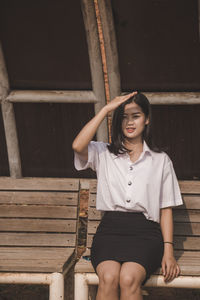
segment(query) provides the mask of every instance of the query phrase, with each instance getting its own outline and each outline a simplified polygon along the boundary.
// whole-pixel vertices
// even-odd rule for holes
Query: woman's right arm
[[[73,150],[81,155],[84,160],[88,160],[88,145],[92,139],[96,132],[98,128],[108,113],[113,111],[115,109],[121,104],[126,101],[130,98],[134,96],[138,92],[133,92],[129,94],[124,96],[120,96],[115,98],[109,103],[102,108],[82,129],[78,135],[76,137],[73,142],[72,146]]]

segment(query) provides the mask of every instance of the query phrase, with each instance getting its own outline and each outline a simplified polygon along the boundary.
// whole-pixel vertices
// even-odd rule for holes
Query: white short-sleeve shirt
[[[81,170],[90,168],[96,171],[98,181],[97,182],[97,188],[96,209],[103,211],[130,211],[142,212],[147,219],[160,223],[160,209],[167,207],[171,207],[183,204],[180,190],[172,162],[168,155],[164,152],[157,153],[151,150],[144,140],[143,145],[143,151],[137,161],[133,163],[130,159],[128,153],[116,155],[110,152],[107,147],[108,143],[91,141],[88,146],[88,161],[82,160],[80,155],[75,152],[74,161],[76,170]]]

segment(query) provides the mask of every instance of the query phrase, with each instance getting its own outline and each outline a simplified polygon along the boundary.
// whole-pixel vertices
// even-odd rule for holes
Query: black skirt
[[[110,211],[106,211],[101,221],[93,238],[91,250],[91,262],[96,273],[97,265],[101,262],[107,260],[113,260],[121,263],[126,262],[135,262],[140,264],[146,269],[146,278],[142,284],[143,286],[152,273],[156,271],[161,265],[164,248],[163,239],[159,223],[146,219],[143,213],[131,212]]]

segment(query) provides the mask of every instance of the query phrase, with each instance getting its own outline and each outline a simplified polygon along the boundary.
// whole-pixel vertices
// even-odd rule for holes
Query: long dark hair
[[[151,106],[149,101],[145,95],[139,92],[138,93],[119,106],[114,112],[112,121],[111,136],[111,144],[107,146],[110,152],[115,154],[116,155],[125,153],[130,151],[122,144],[125,140],[125,138],[122,131],[122,123],[125,105],[134,102],[141,107],[142,110],[145,115],[146,118],[149,118],[149,124],[146,124],[142,134],[142,140],[145,140],[150,149],[156,152],[162,152],[163,150],[157,147],[154,143],[152,137],[151,126],[152,128],[152,117]]]

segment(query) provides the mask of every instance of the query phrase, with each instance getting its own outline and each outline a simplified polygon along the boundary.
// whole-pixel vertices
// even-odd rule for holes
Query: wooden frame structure
[[[96,114],[105,104],[106,99],[105,94],[105,84],[102,59],[101,54],[101,47],[99,41],[99,36],[95,11],[94,0],[81,0],[83,17],[85,26],[88,48],[93,91],[69,91],[65,90],[61,91],[52,91],[44,90],[40,91],[24,90],[10,90],[9,83],[9,77],[7,73],[2,47],[0,45],[0,99],[2,110],[5,133],[7,146],[10,176],[14,178],[19,178],[23,176],[21,167],[20,152],[14,113],[13,104],[17,102],[33,103],[94,103]],[[120,73],[119,69],[117,48],[114,25],[111,6],[111,1],[98,0],[98,4],[102,25],[105,50],[110,100],[116,96],[121,94]],[[151,103],[163,105],[170,104],[183,105],[200,104],[200,92],[180,92],[178,93],[146,93]],[[97,132],[97,140],[108,141],[108,127],[105,119]]]
[[[95,10],[95,0],[81,0],[82,11],[86,33],[89,57],[92,82],[92,91],[88,91],[46,90],[10,90],[9,81],[9,77],[7,73],[2,47],[0,45],[0,99],[4,124],[7,148],[10,173],[10,177],[15,178],[23,178],[21,163],[19,144],[13,107],[13,103],[73,103],[94,103],[96,113],[106,104],[105,79],[103,69],[103,63],[101,53],[101,48]],[[110,100],[116,96],[121,94],[120,71],[119,72],[118,56],[115,32],[114,24],[111,6],[111,0],[106,1],[102,0],[97,0],[100,16],[104,42],[108,81],[109,94]],[[200,104],[200,92],[183,92],[175,93],[171,92],[169,93],[145,93],[152,104],[167,105],[183,105]],[[97,132],[97,140],[108,141],[108,126],[105,119]],[[97,284],[97,279],[87,277],[84,281],[83,287],[86,284]],[[200,0],[198,0],[199,8],[200,13]],[[1,276],[0,283],[4,282]],[[80,278],[79,280],[84,280]]]

